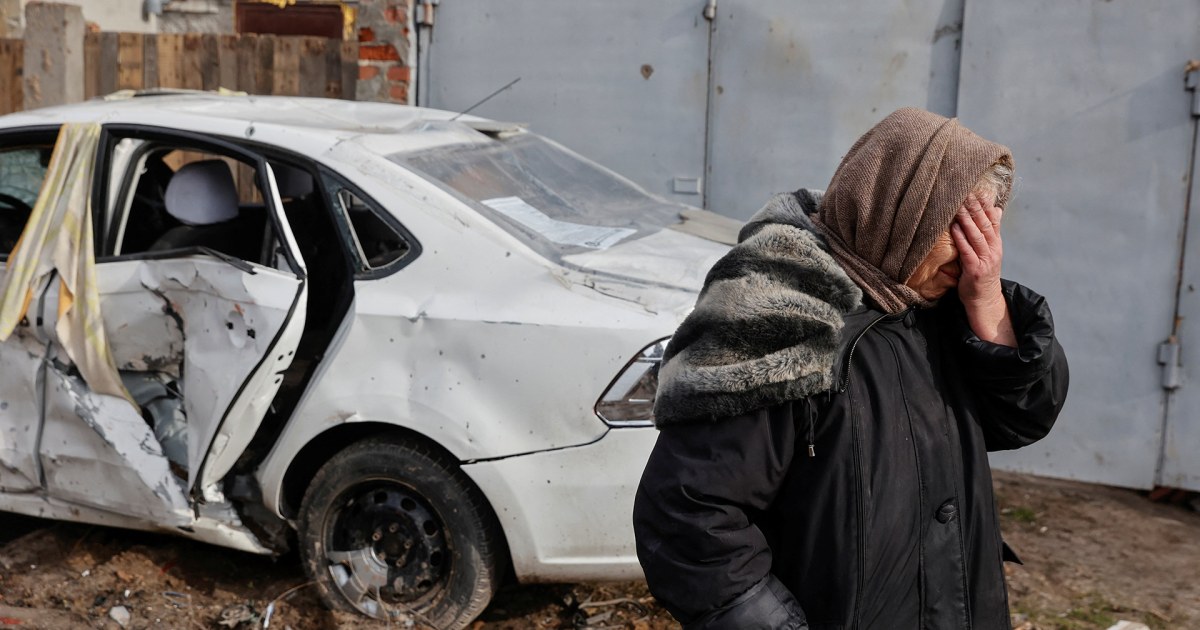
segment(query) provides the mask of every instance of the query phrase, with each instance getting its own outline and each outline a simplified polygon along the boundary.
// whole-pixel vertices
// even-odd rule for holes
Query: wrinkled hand
[[[1002,345],[1016,347],[1016,341],[1006,303],[1001,289],[1000,276],[1003,254],[1000,226],[1002,210],[993,206],[990,200],[974,192],[969,195],[960,208],[951,227],[951,235],[958,251],[961,270],[958,285],[958,295],[964,306],[972,329],[981,339]]]

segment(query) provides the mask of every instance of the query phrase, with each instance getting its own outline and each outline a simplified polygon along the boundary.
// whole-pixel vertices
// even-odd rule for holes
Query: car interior
[[[0,260],[4,260],[15,246],[36,202],[53,150],[53,144],[19,144],[0,148]]]

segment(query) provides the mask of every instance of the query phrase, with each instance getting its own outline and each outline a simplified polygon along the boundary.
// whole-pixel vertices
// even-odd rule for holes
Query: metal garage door
[[[748,218],[773,193],[802,187],[825,188],[844,153],[860,135],[890,111],[905,106],[915,106],[953,117],[957,87],[962,0],[917,0],[901,3],[881,3],[868,0],[798,3],[793,0],[720,0],[713,42],[713,85],[712,89],[707,208],[740,219]]]
[[[700,187],[704,163],[709,24],[702,14],[703,2],[620,0],[586,3],[543,0],[497,3],[484,0],[445,0],[437,5],[435,25],[420,55],[426,78],[419,88],[419,104],[459,112],[516,78],[521,81],[471,113],[503,121],[532,123],[533,129],[627,176],[654,193],[701,206]]]
[[[1184,90],[1184,62],[1200,53],[1200,5],[1192,0],[1167,0],[1150,4],[1098,2],[1091,0],[968,2],[958,112],[966,126],[1011,145],[1017,160],[1019,187],[1006,219],[1006,274],[1051,296],[1062,341],[1070,359],[1073,384],[1064,418],[1047,439],[1027,449],[994,458],[1003,467],[1136,487],[1155,484],[1162,449],[1165,400],[1157,349],[1171,331],[1194,132],[1190,95]],[[1195,448],[1200,382],[1177,392],[1171,406],[1177,434],[1189,423]],[[1186,462],[1173,455],[1167,469],[1176,470]],[[1200,315],[1191,292],[1184,308]],[[1185,319],[1183,335],[1196,326]],[[1193,482],[1199,463],[1192,457]]]
[[[1200,3],[1190,0],[1132,4],[1091,0],[1040,1],[926,0],[882,4],[858,0],[800,3],[783,0],[615,0],[601,4],[520,0],[499,5],[481,0],[441,0],[434,29],[423,31],[421,105],[464,109],[517,76],[522,81],[476,110],[483,116],[523,122],[630,177],[652,191],[737,218],[747,218],[771,192],[826,184],[842,154],[859,134],[896,107],[913,105],[961,118],[968,127],[1013,147],[1018,167],[1018,190],[1006,222],[1006,273],[1049,296],[1074,373],[1067,410],[1048,439],[1028,449],[995,457],[999,467],[1135,487],[1158,484],[1200,489],[1200,377],[1186,359],[1200,350],[1200,219],[1185,221],[1186,208],[1200,196],[1187,185],[1196,170],[1194,96],[1184,85],[1185,62],[1200,57]],[[1184,229],[1192,256],[1182,257]]]

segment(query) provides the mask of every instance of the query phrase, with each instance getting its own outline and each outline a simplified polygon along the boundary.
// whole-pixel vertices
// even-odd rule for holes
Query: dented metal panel
[[[92,393],[81,378],[68,373],[69,367],[54,360],[47,369],[45,401],[45,426],[42,441],[41,460],[46,480],[46,492],[58,499],[128,514],[158,523],[187,526],[192,520],[183,480],[173,474],[150,428],[137,410],[126,399]]]
[[[281,482],[294,454],[326,430],[344,422],[373,421],[405,426],[439,443],[461,460],[494,458],[589,443],[607,430],[592,406],[618,372],[643,346],[672,332],[691,305],[703,278],[702,259],[718,257],[727,247],[675,231],[654,239],[663,257],[680,256],[670,263],[635,241],[570,260],[571,269],[550,263],[493,223],[472,212],[457,198],[395,165],[346,152],[354,166],[338,164],[344,174],[363,164],[372,174],[355,180],[366,192],[392,210],[423,243],[424,253],[405,268],[388,277],[357,282],[353,313],[277,443],[258,473],[268,508],[277,509]]]
[[[577,580],[581,574],[597,580],[617,580],[642,579],[642,573],[633,548],[632,513],[635,489],[657,437],[657,429],[613,429],[598,442],[580,447],[465,465],[463,470],[495,504],[504,507],[496,511],[506,534],[515,572],[521,582],[551,582]]]
[[[27,326],[18,326],[14,334],[0,345],[0,492],[26,492],[40,488],[36,457],[37,438],[40,425],[40,412],[38,408],[40,385],[40,374],[45,347],[35,339]],[[4,273],[0,262],[0,280]]]
[[[291,274],[257,266],[251,274],[223,261],[205,255],[158,260],[116,260],[96,265],[98,285],[114,355],[123,369],[182,375],[182,390],[188,425],[188,486],[195,484],[197,468],[217,432],[217,427],[246,382],[276,342],[297,297],[300,281]],[[239,417],[241,430],[252,433],[262,415]],[[271,363],[276,369],[284,369],[294,354],[294,342],[283,354],[283,368]],[[279,383],[273,383],[269,392],[272,396]]]
[[[180,527],[167,522],[146,519],[129,512],[97,508],[61,500],[41,494],[24,494],[0,493],[0,511],[11,512],[46,518],[147,531],[154,531],[187,537],[191,539],[257,554],[269,554],[273,551],[263,546],[230,509],[214,510],[219,516],[201,515],[184,527]]]

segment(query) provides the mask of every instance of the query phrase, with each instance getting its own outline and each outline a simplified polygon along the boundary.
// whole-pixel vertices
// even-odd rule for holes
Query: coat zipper
[[[845,361],[842,379],[838,389],[839,394],[847,391],[849,380],[851,363],[857,344],[866,333],[875,325],[882,320],[891,316],[885,313],[872,321],[858,333],[849,347],[849,351]]]
[[[857,572],[852,627],[856,628],[860,627],[861,601],[863,596],[865,577],[865,487],[863,469],[861,458],[860,433],[858,413],[851,393],[849,401],[852,418],[852,449],[854,460],[854,470],[857,489],[857,513],[858,517],[857,536]]]
[[[849,403],[853,419],[852,426],[852,449],[854,457],[854,466],[858,495],[857,505],[858,519],[857,572],[855,602],[853,616],[853,627],[859,627],[861,620],[861,607],[865,578],[865,508],[866,494],[860,442],[860,419],[851,393]],[[885,313],[872,321],[858,333],[850,345],[845,362],[842,381],[838,389],[839,393],[846,393],[848,389],[851,362],[858,343],[866,333],[878,323],[891,315]]]

